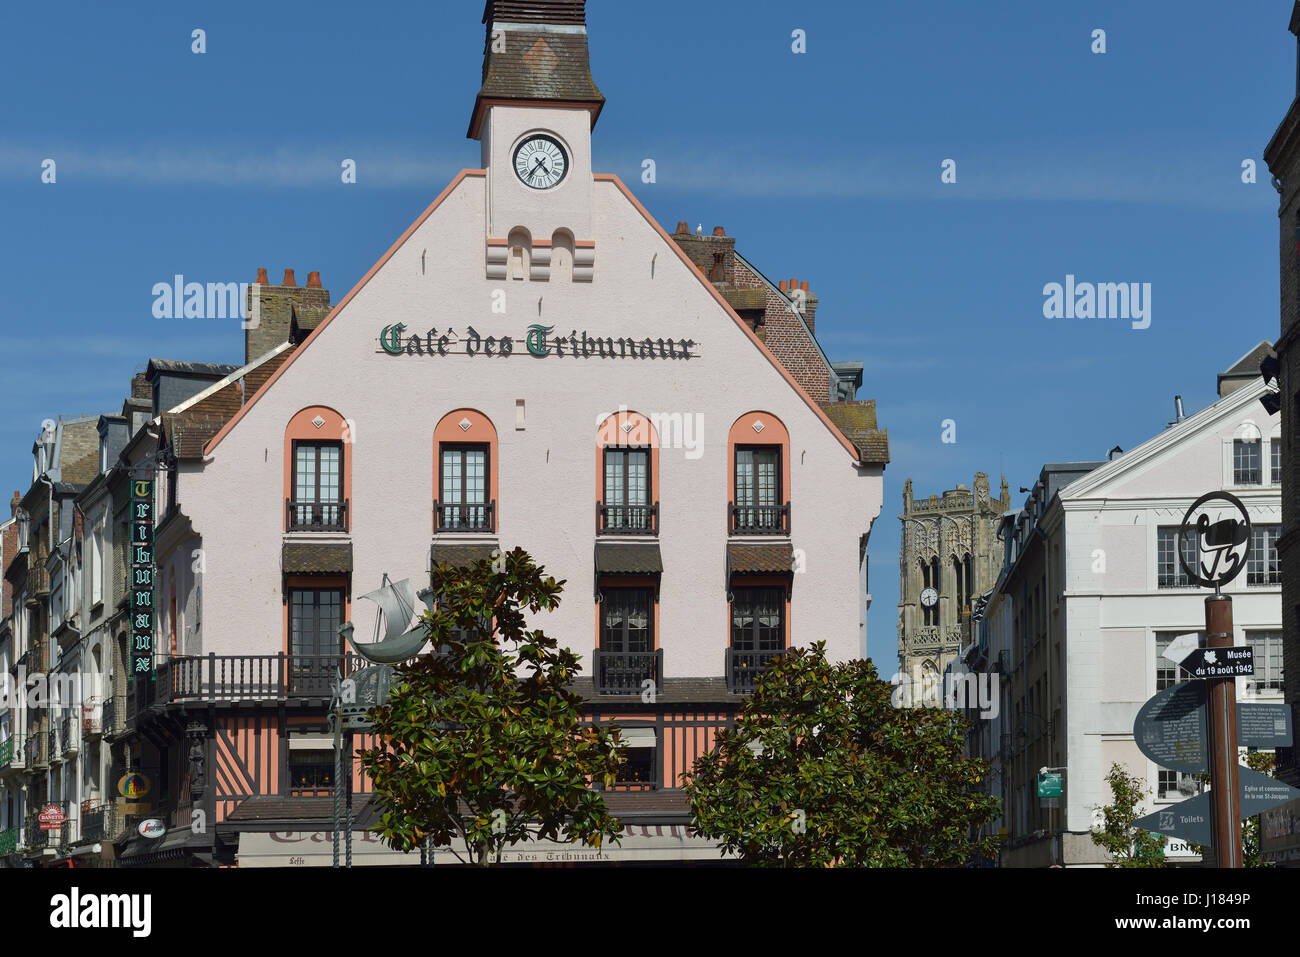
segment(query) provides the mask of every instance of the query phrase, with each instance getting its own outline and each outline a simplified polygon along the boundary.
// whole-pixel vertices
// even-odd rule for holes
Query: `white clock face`
[[[568,158],[562,146],[553,138],[543,135],[534,135],[525,140],[516,150],[514,160],[515,172],[525,185],[535,189],[550,189],[562,181],[568,170]]]
[[[921,592],[920,599],[922,604],[926,607],[932,607],[937,603],[938,597],[937,591],[931,587],[927,587]]]

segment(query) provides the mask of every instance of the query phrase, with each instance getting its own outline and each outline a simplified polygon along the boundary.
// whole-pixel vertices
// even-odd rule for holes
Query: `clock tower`
[[[482,166],[487,172],[486,270],[489,279],[591,281],[596,251],[592,236],[592,188],[591,133],[605,100],[591,78],[584,0],[487,0],[483,20],[486,30],[483,78],[467,134],[482,143]]]
[[[973,638],[972,619],[979,597],[994,585],[1001,567],[1002,551],[996,536],[1000,516],[1010,508],[1009,488],[1003,476],[998,500],[991,498],[987,473],[976,472],[973,489],[961,484],[941,494],[915,500],[910,479],[905,481],[900,548],[900,593],[898,630],[900,671],[914,681],[923,681],[926,674],[942,676],[945,668]]]

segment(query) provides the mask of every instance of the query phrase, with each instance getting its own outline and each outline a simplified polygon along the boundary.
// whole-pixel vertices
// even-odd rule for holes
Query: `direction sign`
[[[1293,725],[1291,709],[1289,705],[1273,703],[1239,702],[1237,706],[1238,746],[1271,750],[1281,747],[1291,747],[1293,743]]]
[[[1205,773],[1208,769],[1206,718],[1206,686],[1204,682],[1185,681],[1159,692],[1145,703],[1139,711],[1134,726],[1135,741],[1144,755],[1162,768],[1189,773]]]
[[[1163,834],[1167,836],[1181,838],[1192,843],[1209,846],[1212,842],[1210,798],[1209,793],[1202,793],[1178,804],[1152,813],[1134,821],[1134,827]]]
[[[1176,663],[1180,663],[1194,650],[1199,646],[1201,636],[1197,633],[1190,633],[1181,635],[1172,640],[1162,652],[1162,656]]]
[[[1060,798],[1062,788],[1062,775],[1058,772],[1050,772],[1038,774],[1038,798]]]
[[[1134,821],[1135,827],[1176,837],[1207,846],[1211,844],[1210,795],[1207,791],[1171,807],[1160,810]],[[1255,816],[1300,796],[1300,791],[1282,782],[1242,765],[1238,768],[1240,797],[1240,812],[1243,819]]]
[[[1213,648],[1199,648],[1191,652],[1181,663],[1182,668],[1196,678],[1212,678],[1246,676],[1254,675],[1253,649],[1247,645]]]

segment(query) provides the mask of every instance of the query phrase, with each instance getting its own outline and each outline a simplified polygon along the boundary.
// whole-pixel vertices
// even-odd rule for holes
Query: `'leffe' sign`
[[[695,340],[670,338],[592,337],[585,331],[572,330],[568,335],[553,335],[555,326],[531,324],[521,342],[527,354],[536,357],[612,358],[629,359],[689,359],[698,357]],[[509,357],[515,353],[516,340],[508,336],[483,336],[472,326],[468,326],[463,337],[450,328],[443,331],[433,328],[422,334],[408,335],[404,323],[382,327],[378,341],[381,351],[390,355],[446,356],[452,355]]]

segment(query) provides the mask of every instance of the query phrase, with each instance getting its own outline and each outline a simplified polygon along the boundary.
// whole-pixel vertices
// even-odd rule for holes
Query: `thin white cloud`
[[[1271,208],[1276,201],[1265,165],[1257,159],[1257,183],[1241,184],[1240,161],[1229,146],[1214,152],[1131,140],[1106,146],[1059,144],[1049,151],[1038,144],[1006,143],[944,149],[898,146],[871,152],[837,150],[834,158],[795,155],[792,151],[734,141],[703,151],[696,145],[667,144],[638,155],[613,145],[607,153],[596,143],[595,169],[617,173],[635,190],[660,189],[746,198],[901,200],[955,200],[995,202],[1088,201],[1253,212]],[[60,182],[112,182],[148,185],[199,185],[241,188],[323,188],[340,184],[343,159],[357,161],[357,184],[387,188],[442,187],[461,169],[479,163],[473,148],[430,150],[429,145],[368,140],[351,143],[285,145],[261,152],[237,137],[234,142],[181,148],[171,144],[107,145],[100,147],[58,142],[0,145],[0,181],[39,180],[42,159],[55,158]],[[957,183],[940,183],[940,163],[949,157],[957,160]],[[656,185],[641,184],[642,162],[646,157],[656,160]]]
[[[356,161],[356,184],[383,187],[443,186],[461,169],[478,161],[471,151],[435,153],[407,144],[385,144],[369,141],[325,147],[317,145],[285,146],[261,152],[244,144],[183,148],[168,145],[146,144],[130,147],[109,145],[96,148],[83,145],[54,143],[0,146],[0,181],[39,181],[44,158],[55,160],[57,183],[123,183],[145,185],[180,185],[246,188],[322,188],[341,185],[344,159]]]
[[[1276,203],[1267,168],[1257,159],[1256,184],[1242,184],[1240,162],[1230,152],[1182,151],[1132,142],[1104,148],[1061,145],[1050,151],[1036,145],[1005,144],[935,151],[927,148],[877,150],[865,155],[846,149],[833,158],[808,158],[737,143],[703,153],[697,148],[670,148],[645,152],[656,161],[656,188],[732,196],[801,199],[939,200],[1012,202],[1077,201],[1173,206],[1245,212],[1274,208]],[[618,157],[613,170],[638,185],[643,158],[625,154]],[[951,158],[957,161],[957,182],[941,183],[941,161]]]

